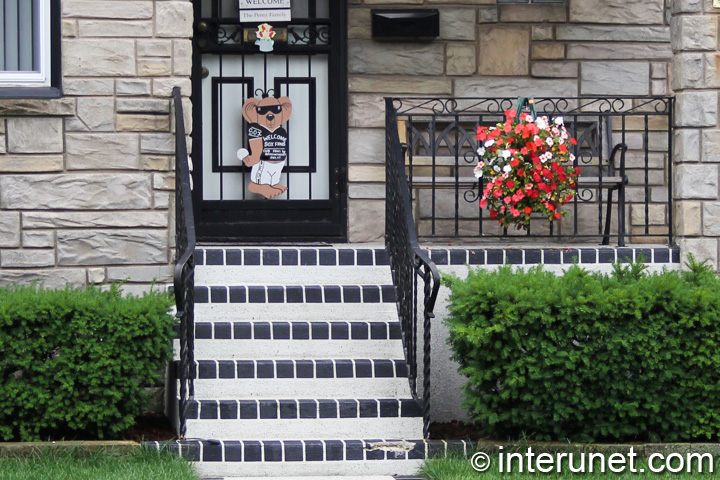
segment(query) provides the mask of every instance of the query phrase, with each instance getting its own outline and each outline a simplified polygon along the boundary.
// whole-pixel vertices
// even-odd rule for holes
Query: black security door
[[[291,22],[272,22],[273,42],[258,42],[259,22],[239,23],[239,0],[195,0],[195,24],[193,78],[193,119],[194,198],[198,236],[203,241],[344,241],[346,237],[346,167],[347,163],[346,66],[346,2],[334,0],[291,0]],[[263,160],[251,166],[252,151],[259,138],[264,140]],[[249,109],[243,119],[243,105]]]

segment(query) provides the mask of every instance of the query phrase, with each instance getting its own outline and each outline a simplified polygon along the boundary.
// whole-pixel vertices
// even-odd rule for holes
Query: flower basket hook
[[[528,106],[533,117],[533,118],[537,118],[537,114],[535,106],[535,101],[533,97],[518,97],[517,112],[522,112],[525,107]]]

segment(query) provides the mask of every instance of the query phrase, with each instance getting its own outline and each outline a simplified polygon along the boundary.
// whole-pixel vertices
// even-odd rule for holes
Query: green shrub
[[[29,441],[44,438],[49,435],[73,436],[78,435],[102,438],[115,435],[132,426],[136,416],[143,412],[148,400],[145,388],[158,379],[160,370],[171,356],[174,318],[168,313],[172,301],[167,294],[155,291],[140,297],[123,297],[118,285],[114,285],[106,292],[96,287],[49,290],[34,287],[16,286],[0,289],[0,439]]]
[[[465,386],[465,408],[492,434],[499,437],[528,435],[541,440],[584,441],[644,439],[655,441],[687,441],[719,438],[720,429],[720,283],[712,270],[691,260],[688,271],[646,275],[641,266],[616,267],[613,275],[591,274],[575,266],[560,277],[538,268],[525,272],[514,272],[507,266],[493,272],[473,270],[466,281],[447,276],[445,283],[451,287],[449,324],[451,331],[450,343],[461,372],[469,378]]]

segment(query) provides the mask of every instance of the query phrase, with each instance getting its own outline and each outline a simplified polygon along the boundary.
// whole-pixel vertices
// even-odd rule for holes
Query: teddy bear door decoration
[[[288,136],[287,131],[283,126],[290,118],[292,111],[292,103],[288,97],[276,97],[263,93],[261,98],[250,98],[243,103],[242,114],[248,125],[248,149],[242,148],[237,152],[238,157],[251,170],[248,191],[264,196],[266,198],[273,198],[286,192],[288,188],[280,183],[281,174],[288,157]]]

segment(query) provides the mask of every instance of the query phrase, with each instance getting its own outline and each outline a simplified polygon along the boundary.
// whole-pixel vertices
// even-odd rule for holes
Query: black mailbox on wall
[[[371,10],[372,24],[372,36],[376,39],[402,39],[425,38],[434,38],[439,36],[439,9],[374,9]]]

